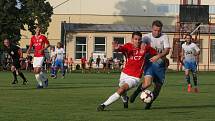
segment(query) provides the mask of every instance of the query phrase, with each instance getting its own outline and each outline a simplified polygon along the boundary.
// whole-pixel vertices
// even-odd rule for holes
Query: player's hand
[[[45,51],[42,49],[38,51],[40,54],[41,54]]]
[[[160,57],[157,55],[156,55],[151,58],[150,59],[151,62],[156,62]]]

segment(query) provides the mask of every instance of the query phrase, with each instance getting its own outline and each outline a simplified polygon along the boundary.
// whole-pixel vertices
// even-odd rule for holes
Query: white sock
[[[125,94],[121,95],[121,98],[124,103],[127,102],[128,102],[127,93],[123,93]]]
[[[47,80],[47,78],[43,72],[41,70],[40,75],[40,77],[43,82]]]
[[[117,93],[115,93],[109,97],[103,104],[106,106],[110,105],[111,104],[120,98],[120,95]]]
[[[35,74],[35,77],[39,85],[42,86],[42,80],[41,82],[40,74]]]

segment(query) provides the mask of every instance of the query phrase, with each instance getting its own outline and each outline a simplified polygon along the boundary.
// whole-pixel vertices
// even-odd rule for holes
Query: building
[[[211,23],[215,23],[215,3],[210,0],[166,0],[137,0],[133,1],[129,0],[107,0],[109,1],[101,0],[66,0],[64,1],[48,0],[54,8],[54,14],[47,33],[46,34],[52,45],[54,45],[61,40],[64,43],[68,57],[72,57],[75,63],[80,63],[80,58],[85,55],[88,59],[92,55],[107,55],[107,57],[121,56],[119,54],[112,51],[111,43],[114,40],[124,43],[130,41],[132,31],[142,31],[144,33],[150,32],[152,21],[157,19],[162,21],[165,25],[163,29],[169,36],[170,42],[173,48],[171,53],[168,57],[171,63],[170,68],[175,70],[179,68],[177,57],[179,52],[177,44],[181,39],[181,25],[179,22],[179,4],[202,4],[209,5],[210,21]],[[210,69],[215,69],[215,35],[214,24],[209,26],[205,25],[201,27],[201,34],[198,35],[198,43],[201,48],[201,54],[200,58],[199,69],[204,70]],[[28,32],[22,32],[23,38],[22,36],[21,46],[25,48],[31,36]],[[196,28],[194,24],[186,24],[189,30],[184,29],[182,30],[191,31]]]

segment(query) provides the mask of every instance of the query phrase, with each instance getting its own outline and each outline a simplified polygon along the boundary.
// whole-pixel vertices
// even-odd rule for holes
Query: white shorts
[[[137,86],[140,80],[141,79],[136,77],[130,76],[122,72],[121,73],[119,83],[119,87],[123,86],[126,82],[129,86],[129,90],[130,89]]]
[[[42,67],[44,61],[44,57],[34,57],[33,60],[33,67]]]

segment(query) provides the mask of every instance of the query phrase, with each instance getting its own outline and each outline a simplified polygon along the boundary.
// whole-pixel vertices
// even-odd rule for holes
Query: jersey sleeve
[[[118,51],[124,53],[124,54],[130,52],[128,51],[132,49],[129,48],[131,48],[129,43],[126,44],[119,47]]]
[[[157,53],[157,51],[149,45],[147,45],[146,48],[146,52],[150,54],[151,55],[156,55]]]
[[[43,36],[45,44],[49,44],[49,42],[47,38],[48,37]]]
[[[167,35],[164,35],[164,48],[170,48],[170,44],[169,39]]]
[[[194,48],[196,52],[199,52],[200,51],[199,47],[195,44]]]

